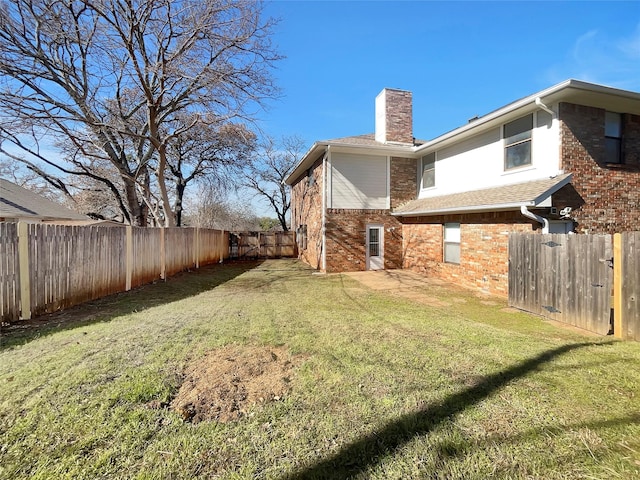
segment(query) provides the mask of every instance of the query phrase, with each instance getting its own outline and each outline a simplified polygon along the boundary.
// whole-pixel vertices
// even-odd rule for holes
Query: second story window
[[[605,159],[606,163],[622,163],[622,121],[621,114],[606,111],[605,114]]]
[[[435,158],[436,154],[434,152],[429,154],[422,157],[421,188],[425,189],[430,188],[435,186]]]
[[[505,157],[504,169],[507,170],[524,166],[530,165],[532,161],[531,150],[531,139],[533,124],[533,113],[525,116],[504,125]]]

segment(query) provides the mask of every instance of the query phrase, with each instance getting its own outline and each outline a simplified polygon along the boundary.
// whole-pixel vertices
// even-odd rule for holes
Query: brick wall
[[[407,202],[416,198],[417,192],[417,160],[404,158],[391,157],[390,176],[391,180],[390,191],[391,208],[393,209]]]
[[[384,110],[381,112],[376,111],[376,116],[382,115],[381,119],[384,125],[385,135],[378,131],[376,133],[376,140],[383,142],[413,143],[412,120],[412,93],[408,91],[389,89],[384,89],[381,95],[384,95]],[[376,102],[376,109],[380,107]]]
[[[402,225],[397,219],[389,214],[389,210],[328,209],[326,217],[326,271],[330,273],[337,272],[366,270],[366,256],[365,245],[367,224],[379,224],[384,226],[384,269],[391,269],[402,268]]]
[[[326,268],[327,272],[351,271],[366,270],[366,254],[365,245],[367,224],[379,224],[384,226],[384,265],[385,269],[402,268],[402,225],[395,217],[391,216],[389,210],[363,210],[327,209],[326,244],[327,251]],[[415,159],[392,157],[390,168],[390,203],[393,208],[415,198],[417,186],[417,164]]]
[[[491,213],[411,218],[403,219],[404,256],[403,267],[437,278],[452,282],[468,288],[481,291],[485,293],[504,296],[508,295],[508,242],[509,232],[531,232],[535,229],[539,229],[539,225],[534,225],[518,212],[495,212]],[[454,222],[461,224],[460,265],[443,262],[443,223]]]
[[[621,165],[606,164],[604,138],[605,110],[596,108],[560,102],[559,115],[561,130],[561,149],[562,169],[573,174],[572,184],[583,203],[572,211],[571,216],[576,222],[576,232],[581,233],[610,233],[637,230],[640,217],[640,116],[623,113],[623,147],[625,164]]]
[[[309,170],[292,185],[291,201],[292,229],[296,230],[301,225],[307,225],[307,236],[305,248],[300,245],[302,239],[298,236],[299,252],[299,257],[314,268],[321,269],[322,241],[322,195],[324,179],[322,173],[322,160],[318,159]]]

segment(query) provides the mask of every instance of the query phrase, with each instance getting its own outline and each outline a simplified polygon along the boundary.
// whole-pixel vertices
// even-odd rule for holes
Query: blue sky
[[[570,78],[640,91],[640,2],[541,2],[313,1],[276,1],[266,1],[266,14],[281,18],[273,38],[280,52],[288,58],[279,63],[276,75],[284,96],[262,115],[264,131],[273,136],[298,135],[310,146],[315,141],[374,132],[374,98],[385,86],[413,91],[414,137],[428,140],[463,124],[473,116],[482,115],[513,101]]]

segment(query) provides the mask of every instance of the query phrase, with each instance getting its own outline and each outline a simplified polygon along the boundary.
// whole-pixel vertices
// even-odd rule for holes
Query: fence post
[[[221,238],[220,242],[218,246],[218,251],[220,256],[219,263],[223,263],[225,259],[230,257],[230,242],[225,242],[226,235],[225,234],[225,230],[220,230],[220,234]]]
[[[622,271],[623,267],[622,263],[622,235],[619,233],[615,233],[613,237],[613,266],[614,270],[613,275],[613,288],[614,292],[613,297],[614,319],[614,337],[616,338],[625,339],[625,334],[623,328],[624,318],[623,320],[622,295],[622,288],[623,276]]]
[[[28,224],[25,222],[18,222],[18,255],[20,282],[20,303],[21,307],[20,316],[20,320],[27,320],[31,319],[31,311],[30,284],[29,251]]]
[[[166,280],[166,265],[165,242],[165,227],[159,227],[160,239],[160,254],[161,260],[160,271],[160,275],[161,279]]]
[[[199,251],[199,228],[195,226],[194,239],[194,260],[195,268],[198,269],[199,267],[200,252]]]
[[[131,290],[132,284],[133,258],[133,249],[132,226],[127,224],[126,229],[126,252],[125,256],[126,266],[126,285],[125,287],[126,291]]]

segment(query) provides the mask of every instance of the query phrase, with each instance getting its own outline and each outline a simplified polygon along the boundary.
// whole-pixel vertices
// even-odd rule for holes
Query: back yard
[[[399,280],[402,288],[373,288],[348,275],[317,275],[295,260],[274,260],[261,263],[217,265],[51,316],[47,326],[5,329],[0,346],[0,478],[269,478],[286,480],[313,478],[465,478],[624,479],[640,477],[640,343],[625,343],[559,328],[536,317],[508,309],[502,300],[481,298],[438,284]]]

